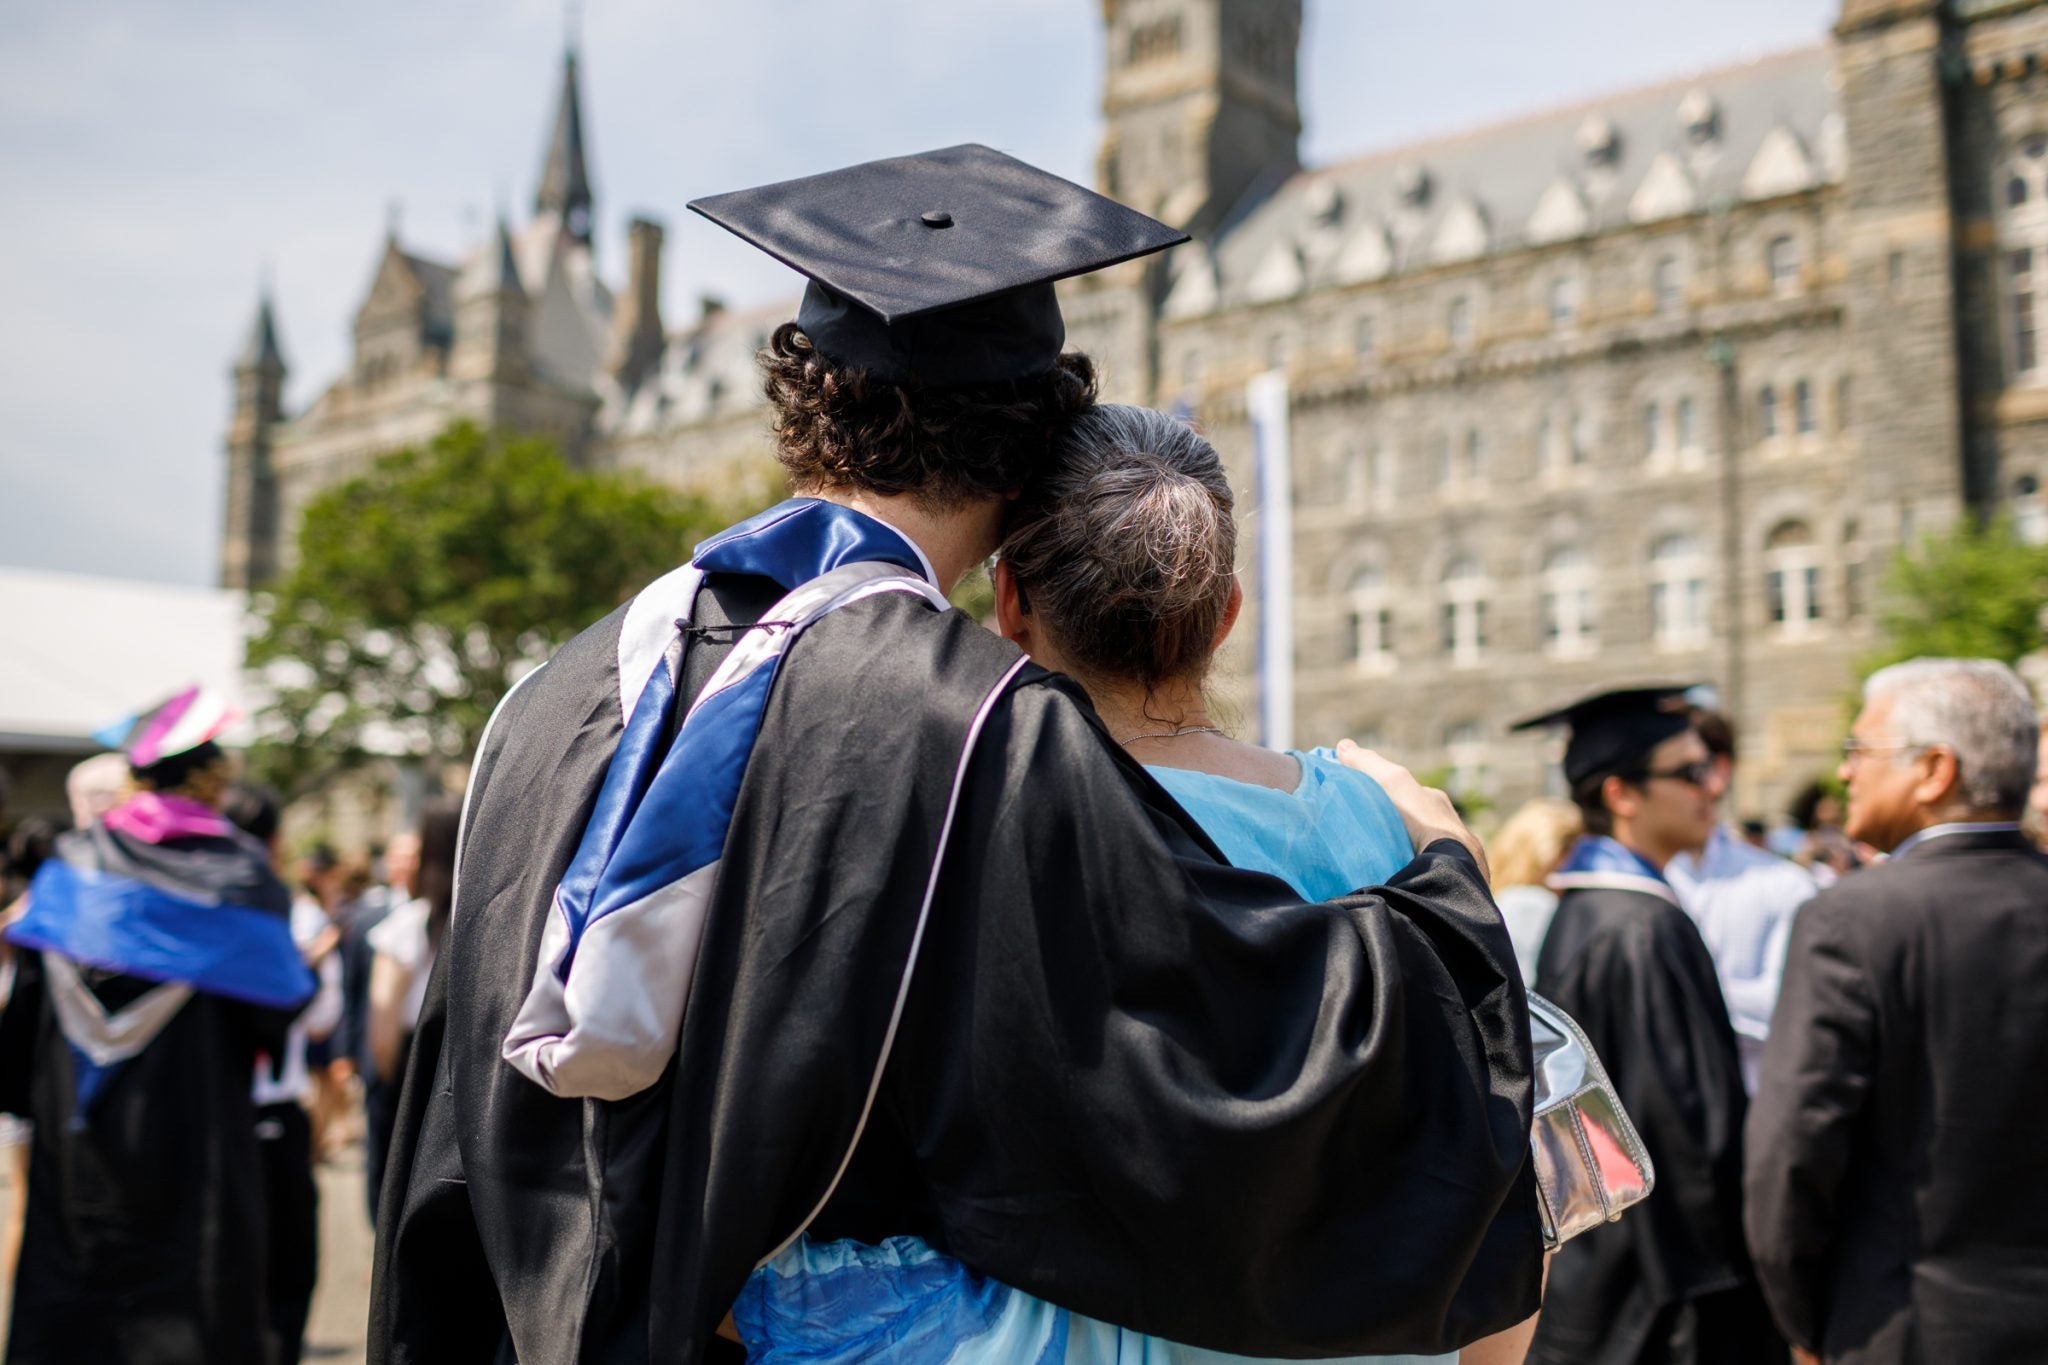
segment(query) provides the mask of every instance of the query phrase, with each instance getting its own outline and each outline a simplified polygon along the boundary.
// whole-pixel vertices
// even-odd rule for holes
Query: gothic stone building
[[[1827,44],[1326,167],[1299,164],[1299,0],[1102,0],[1108,51],[1099,187],[1195,233],[1191,245],[1065,287],[1071,341],[1099,359],[1109,397],[1190,410],[1232,464],[1250,567],[1259,530],[1244,393],[1253,376],[1279,369],[1290,385],[1297,739],[1352,735],[1504,804],[1546,787],[1555,741],[1506,733],[1509,719],[1599,685],[1636,680],[1711,681],[1743,728],[1743,811],[1775,814],[1793,788],[1830,767],[1884,565],[1901,548],[1972,509],[2011,508],[2025,529],[2048,531],[2048,369],[2036,330],[2036,271],[2048,272],[2048,8],[2037,0],[1846,0]],[[572,56],[531,224],[500,229],[463,264],[429,262],[390,240],[357,320],[356,364],[302,414],[280,412],[282,365],[266,307],[237,368],[224,579],[247,587],[276,569],[303,499],[387,447],[426,436],[454,415],[556,433],[579,459],[686,483],[712,479],[767,448],[751,356],[795,301],[743,314],[708,308],[684,330],[665,330],[657,306],[661,228],[636,221],[625,289],[616,299],[597,276]],[[1219,684],[1247,710],[1256,690],[1241,646]]]

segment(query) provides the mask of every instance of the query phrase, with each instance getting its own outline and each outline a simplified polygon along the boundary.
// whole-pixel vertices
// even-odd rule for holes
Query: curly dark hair
[[[796,322],[780,325],[761,354],[765,393],[773,410],[778,456],[798,493],[847,487],[879,495],[911,494],[930,510],[948,510],[976,497],[998,496],[1028,481],[1071,423],[1095,404],[1096,382],[1093,363],[1079,352],[1062,355],[1050,371],[1031,378],[951,389],[878,380],[860,368],[841,365],[821,354]]]

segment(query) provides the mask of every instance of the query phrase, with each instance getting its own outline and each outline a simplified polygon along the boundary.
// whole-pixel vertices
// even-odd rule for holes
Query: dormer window
[[[1338,186],[1329,180],[1320,180],[1312,184],[1305,193],[1305,207],[1312,221],[1320,225],[1329,226],[1337,224],[1343,217],[1344,197]]]
[[[1621,150],[1621,135],[1611,120],[1602,115],[1591,115],[1581,124],[1577,134],[1578,145],[1588,166],[1594,168],[1609,168],[1619,161]]]
[[[1717,102],[1706,91],[1694,89],[1681,100],[1678,112],[1679,120],[1689,143],[1695,147],[1703,147],[1715,142],[1719,135],[1719,114]]]
[[[1427,169],[1416,163],[1404,164],[1396,173],[1395,184],[1397,193],[1404,204],[1411,208],[1420,208],[1428,204],[1432,191],[1432,178]]]

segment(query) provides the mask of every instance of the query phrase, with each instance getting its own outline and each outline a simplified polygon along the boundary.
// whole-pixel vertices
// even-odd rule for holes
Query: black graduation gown
[[[84,1116],[77,1111],[71,1048],[58,1029],[44,989],[18,984],[7,1014],[34,1022],[17,1035],[26,1045],[0,1061],[6,1089],[26,1089],[33,1128],[24,1232],[5,1359],[9,1365],[261,1365],[268,1360],[265,1223],[251,1084],[258,1053],[281,1048],[291,1015],[198,993],[106,1087]],[[82,975],[108,1010],[120,1009],[157,983],[87,969]]]
[[[1653,1162],[1656,1183],[1649,1197],[1612,1224],[1580,1235],[1555,1254],[1529,1363],[1546,1365],[1765,1365],[1785,1355],[1763,1305],[1742,1236],[1741,1135],[1746,1101],[1734,1037],[1710,956],[1694,924],[1673,900],[1642,889],[1576,887],[1562,893],[1539,958],[1535,989],[1580,1022],[1603,1062]]]
[[[1232,868],[1155,783],[1114,745],[1070,681],[1029,668],[1001,698],[966,769],[936,898],[913,962],[919,910],[972,713],[1018,656],[967,618],[892,594],[846,607],[799,638],[780,672],[734,814],[676,1061],[655,1087],[622,1102],[557,1100],[500,1060],[500,1046],[529,985],[553,887],[570,859],[622,725],[617,685],[618,614],[572,642],[500,708],[474,770],[455,913],[417,1031],[380,1212],[370,1360],[391,1365],[492,1361],[509,1331],[522,1365],[696,1361],[748,1273],[828,1201],[818,1235],[920,1235],[984,1273],[1081,1312],[1221,1350],[1300,1355],[1448,1348],[1523,1319],[1536,1308],[1541,1243],[1527,1152],[1530,1086],[1526,1008],[1506,931],[1468,854],[1447,842],[1431,847],[1385,889],[1305,907],[1277,880]],[[757,580],[712,578],[697,619],[751,621],[780,593]],[[693,645],[680,693],[693,696],[723,651]],[[900,982],[915,968],[879,1081]]]

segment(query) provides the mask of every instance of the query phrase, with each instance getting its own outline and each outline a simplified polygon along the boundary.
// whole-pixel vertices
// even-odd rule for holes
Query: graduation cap
[[[1103,268],[1186,241],[1189,236],[1088,189],[979,144],[962,145],[695,200],[688,207],[809,277],[797,322],[823,355],[888,381],[954,387],[1033,377],[1054,367],[1066,336],[1052,282]]]
[[[1594,775],[1626,773],[1640,768],[1656,745],[1692,727],[1688,694],[1694,690],[1690,685],[1658,685],[1602,692],[1515,723],[1509,728],[1516,732],[1550,726],[1569,726],[1571,731],[1562,765],[1567,781],[1573,787]]]
[[[123,751],[132,768],[140,770],[187,752],[218,737],[240,718],[240,711],[220,693],[202,685],[193,685],[138,713],[120,718],[95,732],[94,738],[106,747]]]

